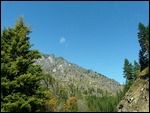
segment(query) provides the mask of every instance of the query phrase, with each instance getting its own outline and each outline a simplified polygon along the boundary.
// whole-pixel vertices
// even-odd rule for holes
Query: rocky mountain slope
[[[78,89],[82,91],[83,94],[86,94],[90,92],[90,93],[95,95],[97,96],[101,96],[104,94],[108,94],[113,95],[118,91],[122,90],[123,87],[116,81],[98,73],[91,70],[87,70],[75,64],[69,62],[62,57],[60,57],[56,58],[52,53],[51,55],[43,54],[41,59],[36,60],[36,64],[38,64],[42,66],[42,67],[45,71],[45,73],[50,74],[62,85],[60,86],[68,87],[72,85],[73,85],[74,89]]]
[[[119,104],[117,108],[118,108],[118,112],[149,112],[149,71],[148,74],[140,75],[139,76],[132,85],[128,91],[125,95],[123,99]]]

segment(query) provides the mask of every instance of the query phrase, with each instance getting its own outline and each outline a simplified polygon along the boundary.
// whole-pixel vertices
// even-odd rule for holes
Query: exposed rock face
[[[122,90],[123,88],[123,86],[121,85],[116,81],[112,79],[105,77],[105,76],[95,72],[91,70],[87,70],[75,64],[71,63],[70,63],[67,61],[62,57],[57,57],[57,58],[53,55],[43,55],[41,59],[36,60],[36,63],[42,66],[42,67],[45,71],[45,72],[50,74],[58,80],[61,85],[67,87],[73,84],[75,88],[81,90],[82,92],[86,92],[90,90],[92,94],[94,94],[98,96],[100,96],[103,94],[101,93],[106,94],[106,93],[112,95],[116,93],[116,91]]]
[[[138,78],[135,81],[132,85],[129,90],[125,95],[123,99],[119,104],[117,108],[118,108],[118,112],[149,112],[149,74],[145,75],[147,76],[142,76]]]

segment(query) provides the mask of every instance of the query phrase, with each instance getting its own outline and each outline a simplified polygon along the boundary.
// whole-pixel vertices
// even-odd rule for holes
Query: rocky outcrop
[[[149,112],[149,72],[148,74],[140,76],[137,78],[128,91],[123,98],[123,99],[119,104],[117,108],[118,110],[118,112]]]

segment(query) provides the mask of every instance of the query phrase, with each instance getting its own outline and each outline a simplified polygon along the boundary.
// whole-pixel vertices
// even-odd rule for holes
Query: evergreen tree
[[[138,40],[142,51],[145,52],[147,51],[146,42],[147,39],[148,41],[148,30],[149,28],[145,26],[143,25],[145,24],[139,23],[138,28],[139,29],[138,36]]]
[[[141,71],[147,67],[149,62],[148,60],[149,58],[148,59],[149,55],[149,26],[147,27],[143,25],[145,24],[139,23],[138,30],[139,28],[138,36],[138,40],[141,48],[139,52],[139,62],[141,67]]]
[[[140,71],[141,71],[147,67],[148,65],[148,58],[145,56],[143,51],[141,49],[139,52],[139,59],[140,67]]]
[[[149,26],[148,24],[147,31],[148,31],[147,36],[146,44],[146,48],[148,52],[148,62],[149,60]]]
[[[134,60],[133,71],[133,75],[134,81],[136,79],[140,72],[140,67],[139,63]]]
[[[126,78],[127,81],[135,79],[133,77],[133,70],[132,65],[127,58],[126,60],[125,58],[124,65],[123,69],[124,71],[123,70],[124,78]]]
[[[132,84],[133,82],[137,77],[140,72],[140,67],[139,63],[137,63],[134,59],[134,65],[131,64],[128,59],[125,59],[124,61],[124,65],[123,70],[124,78],[126,78],[126,82],[124,88],[124,94],[127,90],[128,92],[128,90]]]
[[[134,79],[133,67],[131,63],[130,63],[128,59],[125,59],[124,61],[124,65],[123,70],[124,78],[126,78],[126,82],[124,88],[124,92],[128,91],[128,90],[132,84]]]
[[[20,17],[17,21],[16,25],[13,28],[3,29],[1,33],[1,111],[10,112],[31,112],[40,111],[44,110],[45,103],[47,98],[48,98],[46,91],[44,89],[40,84],[41,79],[44,77],[42,70],[40,66],[34,64],[34,59],[40,58],[40,53],[36,50],[30,50],[31,46],[32,46],[29,42],[29,38],[28,36],[31,32],[30,26],[26,26],[23,21],[23,17]]]

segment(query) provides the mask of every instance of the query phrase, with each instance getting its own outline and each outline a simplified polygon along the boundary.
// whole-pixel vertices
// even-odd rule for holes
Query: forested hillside
[[[65,111],[65,110],[62,105],[66,104],[67,100],[68,99],[72,98],[76,100],[77,104],[76,112],[77,111],[114,111],[116,110],[115,106],[117,105],[118,101],[118,100],[116,96],[120,95],[122,90],[123,90],[123,86],[121,85],[116,81],[98,73],[91,70],[87,70],[75,64],[71,63],[67,61],[62,57],[56,57],[52,54],[53,55],[44,55],[43,53],[42,58],[36,60],[35,64],[38,64],[42,66],[42,68],[46,74],[46,78],[42,81],[42,83],[46,88],[52,92],[55,97],[57,101],[56,111]],[[71,108],[67,110],[69,111],[73,111],[73,109]],[[108,103],[104,102],[108,101]]]

